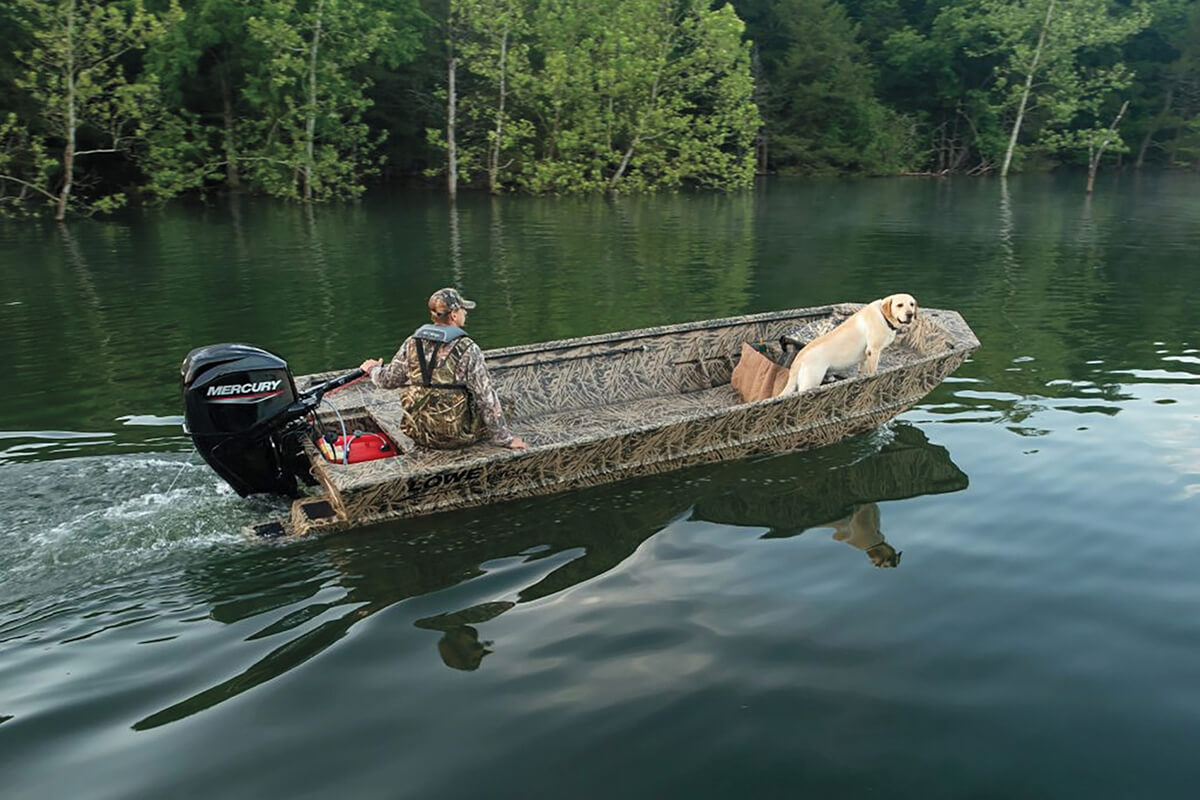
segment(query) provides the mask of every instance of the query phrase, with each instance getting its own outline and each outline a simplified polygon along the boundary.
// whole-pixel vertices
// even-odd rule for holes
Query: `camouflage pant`
[[[484,431],[472,409],[469,396],[465,390],[433,388],[418,385],[404,387],[401,391],[406,414],[401,429],[419,445],[436,449],[450,449],[462,447],[477,442],[482,438]]]

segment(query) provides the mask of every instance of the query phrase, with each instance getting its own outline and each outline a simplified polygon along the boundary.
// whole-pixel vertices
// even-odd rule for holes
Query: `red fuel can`
[[[330,462],[342,464],[346,463],[346,448],[348,442],[348,460],[350,464],[396,456],[397,450],[393,442],[384,434],[371,432],[359,432],[343,436],[338,436],[331,441],[325,437],[318,437],[318,447],[325,458]]]

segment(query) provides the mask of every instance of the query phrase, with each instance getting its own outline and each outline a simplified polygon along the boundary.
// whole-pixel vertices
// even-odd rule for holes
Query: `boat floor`
[[[655,398],[651,401],[637,400],[597,407],[558,412],[513,425],[513,430],[532,446],[557,444],[604,437],[646,427],[652,427],[684,417],[727,408],[740,404],[740,398],[732,386],[726,384],[712,388]]]

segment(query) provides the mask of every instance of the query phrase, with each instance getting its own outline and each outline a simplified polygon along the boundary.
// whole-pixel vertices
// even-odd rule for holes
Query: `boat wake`
[[[0,477],[6,490],[0,500],[0,514],[6,523],[0,529],[0,572],[4,577],[0,596],[7,599],[50,592],[69,585],[87,584],[216,548],[240,548],[247,544],[240,527],[286,510],[285,500],[265,497],[240,498],[194,454],[145,454],[126,456],[98,456],[0,466]]]

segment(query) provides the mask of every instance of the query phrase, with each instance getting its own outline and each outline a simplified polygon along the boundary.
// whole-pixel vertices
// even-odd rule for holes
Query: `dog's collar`
[[[892,322],[891,318],[880,308],[880,313],[884,320],[886,325],[895,333],[899,333],[900,328]]]

